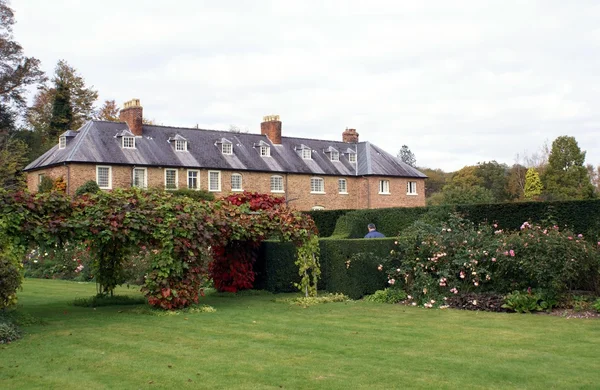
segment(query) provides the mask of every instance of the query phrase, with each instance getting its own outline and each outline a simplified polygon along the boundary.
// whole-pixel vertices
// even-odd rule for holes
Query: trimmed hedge
[[[464,217],[476,223],[486,221],[498,223],[499,228],[514,230],[519,228],[524,221],[540,222],[549,221],[562,227],[567,226],[574,232],[584,234],[588,239],[595,240],[600,236],[600,200],[586,200],[582,201],[527,202],[447,206],[435,206],[412,208],[401,208],[357,210],[346,213],[339,218],[332,236],[336,238],[362,238],[367,231],[366,225],[371,222],[376,224],[379,231],[389,237],[397,236],[399,232],[406,228],[419,219],[428,218],[440,220],[445,219],[450,212],[456,211]]]
[[[332,235],[336,225],[338,219],[349,212],[355,210],[347,209],[341,209],[337,210],[318,210],[306,211],[302,213],[309,214],[314,221],[319,233],[319,237],[323,238],[328,237]]]
[[[382,263],[382,258],[388,255],[394,244],[394,238],[374,239],[339,240],[329,238],[319,240],[321,255],[321,265],[322,277],[318,289],[334,293],[342,293],[353,299],[357,299],[386,287],[387,278],[385,273],[377,270],[377,266]],[[265,241],[261,246],[259,257],[255,265],[256,278],[254,288],[267,290],[273,292],[298,292],[297,288],[293,287],[293,282],[299,282],[298,268],[294,263],[296,256],[295,246],[288,242]]]

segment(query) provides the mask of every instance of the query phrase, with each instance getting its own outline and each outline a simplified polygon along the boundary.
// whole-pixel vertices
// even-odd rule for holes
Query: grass
[[[154,389],[316,389],[459,388],[463,389],[518,388],[597,388],[600,381],[600,321],[593,319],[568,319],[552,316],[436,310],[363,302],[340,302],[306,307],[276,302],[270,294],[248,294],[226,298],[217,294],[210,294],[200,302],[217,310],[192,310],[169,316],[148,315],[146,306],[109,306],[90,308],[72,306],[73,300],[95,295],[93,284],[46,280],[26,280],[19,296],[19,314],[39,320],[27,322],[24,339],[0,347],[0,389],[105,389],[149,388]],[[117,294],[139,297],[139,292],[122,288]]]

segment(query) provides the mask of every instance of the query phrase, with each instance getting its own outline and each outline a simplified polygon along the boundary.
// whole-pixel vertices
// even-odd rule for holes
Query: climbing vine
[[[317,284],[321,274],[319,262],[319,256],[320,252],[319,245],[319,241],[317,236],[312,236],[306,241],[298,249],[297,259],[295,263],[299,268],[299,274],[301,277],[301,282],[294,285],[305,294],[305,297],[312,297],[317,295]]]
[[[123,261],[132,253],[145,253],[153,259],[142,290],[151,305],[167,309],[181,308],[197,302],[203,283],[212,275],[218,288],[228,291],[251,288],[254,278],[252,267],[255,257],[252,253],[261,241],[270,238],[292,241],[299,249],[303,279],[300,287],[307,294],[316,294],[316,283],[320,274],[318,267],[318,245],[316,241],[316,228],[311,218],[286,207],[282,198],[247,192],[212,202],[194,200],[188,197],[174,197],[161,191],[131,189],[80,195],[73,199],[58,190],[43,194],[13,193],[0,192],[0,255],[3,262],[8,252],[12,254],[10,264],[17,267],[27,248],[34,246],[57,249],[72,241],[84,242],[95,259],[94,271],[99,295],[112,295],[115,287],[124,282]],[[0,290],[0,307],[15,303],[14,294],[20,282],[20,276],[4,295]]]

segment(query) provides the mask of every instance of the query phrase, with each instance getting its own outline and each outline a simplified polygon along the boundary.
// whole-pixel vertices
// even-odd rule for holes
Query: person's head
[[[369,231],[374,231],[376,230],[376,226],[372,223],[369,223],[368,226],[367,225]]]

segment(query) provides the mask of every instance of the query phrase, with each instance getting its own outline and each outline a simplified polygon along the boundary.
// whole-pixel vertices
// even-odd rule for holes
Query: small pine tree
[[[533,168],[529,168],[526,174],[526,178],[524,190],[524,195],[526,199],[532,200],[536,198],[541,194],[543,187],[541,180],[537,171]]]
[[[415,167],[416,165],[416,160],[415,156],[412,152],[407,145],[403,145],[397,156],[399,158],[405,163],[411,167]]]

